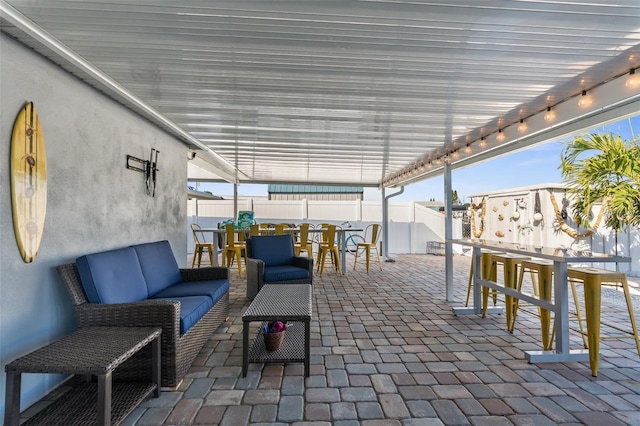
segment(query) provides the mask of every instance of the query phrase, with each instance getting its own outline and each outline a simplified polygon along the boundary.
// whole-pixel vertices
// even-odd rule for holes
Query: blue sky
[[[562,183],[559,168],[561,153],[564,145],[558,140],[459,170],[455,170],[452,174],[452,188],[457,191],[459,196],[464,202],[469,201],[466,197],[472,194],[517,187],[549,183]],[[403,194],[393,198],[393,202],[420,201],[427,201],[433,198],[439,201],[443,200],[443,180],[441,176],[406,186]],[[640,115],[631,119],[626,119],[594,130],[600,132],[608,132],[619,133],[623,138],[630,140],[640,135]],[[241,184],[238,188],[239,195],[248,196],[267,196],[267,185]],[[217,195],[229,196],[233,194],[233,184],[200,184],[199,190],[208,190]],[[377,200],[381,198],[381,191],[374,189],[365,189],[365,200]],[[394,189],[386,193],[391,194]]]

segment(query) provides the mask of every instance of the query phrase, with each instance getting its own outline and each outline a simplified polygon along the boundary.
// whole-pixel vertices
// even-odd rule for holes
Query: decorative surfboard
[[[21,255],[26,263],[32,262],[38,253],[43,233],[46,212],[47,190],[47,180],[46,159],[44,139],[37,113],[33,103],[29,101],[19,113],[14,124],[11,143],[11,187],[13,222],[16,239]]]

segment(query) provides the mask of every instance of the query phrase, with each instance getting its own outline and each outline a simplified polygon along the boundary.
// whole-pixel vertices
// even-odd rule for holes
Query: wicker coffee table
[[[84,327],[57,341],[13,361],[5,366],[7,376],[6,385],[5,426],[15,426],[19,425],[21,373],[48,373],[90,375],[97,376],[97,383],[85,382],[75,386],[65,394],[31,418],[25,424],[42,425],[118,425],[141,402],[153,393],[157,398],[160,394],[160,342],[161,328],[115,327]],[[120,365],[151,342],[153,362],[148,366],[152,372],[152,383],[112,383],[112,372]]]
[[[243,377],[246,377],[249,362],[262,363],[273,363],[304,362],[305,376],[309,377],[310,351],[310,322],[312,314],[312,286],[308,284],[266,284],[258,293],[243,315]],[[282,345],[276,351],[267,351],[262,334],[261,327],[251,344],[249,348],[250,323],[256,321],[266,322],[275,320],[287,321],[288,325]]]

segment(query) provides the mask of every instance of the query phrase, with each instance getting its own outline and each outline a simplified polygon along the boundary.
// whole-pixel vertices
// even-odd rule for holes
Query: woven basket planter
[[[263,333],[265,343],[265,347],[267,351],[274,351],[280,348],[285,335],[285,331],[274,333]]]

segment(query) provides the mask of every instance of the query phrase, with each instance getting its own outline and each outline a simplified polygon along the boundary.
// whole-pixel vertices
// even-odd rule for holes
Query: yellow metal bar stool
[[[525,260],[530,260],[530,258],[525,256],[508,253],[495,253],[491,255],[492,262],[496,262],[496,271],[498,264],[503,264],[503,276],[505,288],[515,289],[517,284],[518,266]],[[507,329],[511,325],[514,312],[514,297],[509,295],[505,295],[505,306],[507,325]],[[488,289],[483,289],[483,317],[486,315],[488,300]]]
[[[613,324],[606,325],[624,334],[620,336],[612,336],[608,338],[634,337],[637,350],[640,356],[640,342],[626,275],[622,273],[593,267],[569,267],[568,272],[568,277],[576,303],[576,312],[583,340],[589,351],[590,364],[593,377],[597,376],[599,364],[599,351],[601,316],[601,286],[606,285],[614,285],[621,284],[626,300],[632,331],[625,330]],[[585,320],[581,317],[575,282],[582,282],[584,287]],[[582,324],[584,320],[586,324],[586,333]],[[585,334],[588,341],[584,341]]]
[[[523,260],[520,265],[520,271],[517,286],[518,291],[521,291],[525,272],[529,270],[535,297],[545,300],[550,301],[552,296],[553,286],[553,272],[554,266],[552,261],[546,260],[530,259],[532,260]],[[553,328],[551,322],[551,312],[538,306],[538,314],[540,318],[543,348],[545,350],[551,350],[554,336]],[[514,311],[511,324],[509,326],[509,331],[513,332],[515,325],[519,303],[519,299],[516,299],[514,305]]]
[[[492,259],[491,254],[498,254],[498,252],[486,251],[481,251],[481,275],[482,279],[494,281],[497,279],[497,270],[496,263]],[[465,304],[464,307],[468,306],[469,301],[472,288],[473,284],[474,266],[474,262],[472,260],[470,269],[468,286]],[[497,293],[494,289],[493,294],[493,301],[495,306],[497,302]],[[489,290],[485,288],[485,290]]]

